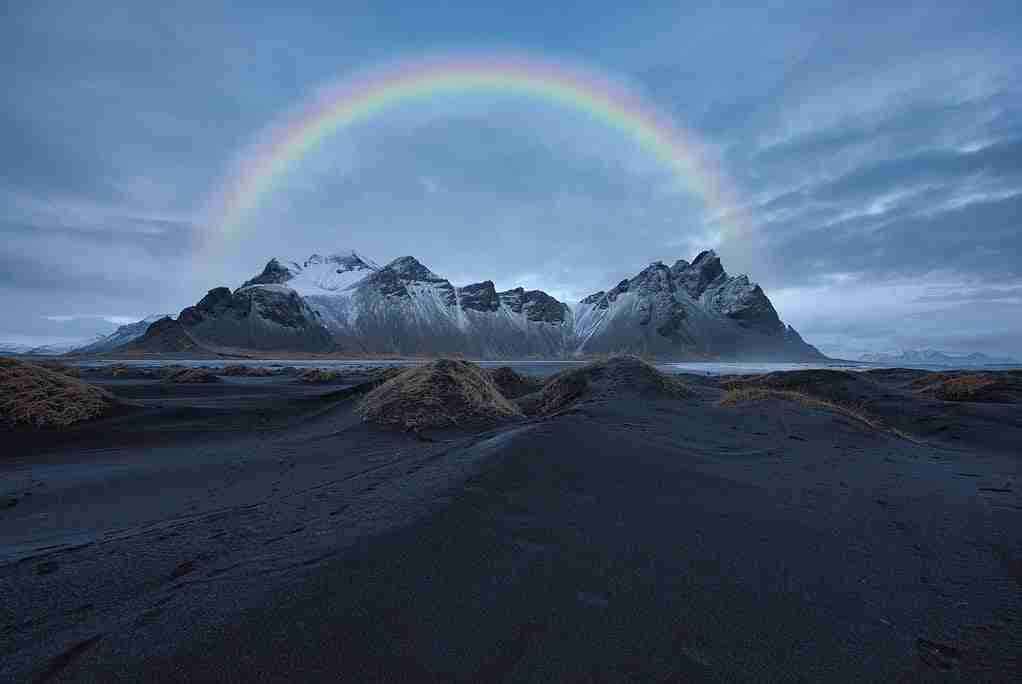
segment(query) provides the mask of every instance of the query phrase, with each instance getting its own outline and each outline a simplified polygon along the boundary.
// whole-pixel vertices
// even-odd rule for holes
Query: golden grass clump
[[[298,379],[302,382],[313,384],[337,382],[343,379],[343,375],[342,371],[313,368],[304,371],[300,374]]]
[[[772,399],[793,402],[810,409],[826,410],[840,414],[876,429],[889,431],[906,438],[911,438],[900,431],[890,427],[877,417],[872,415],[862,406],[815,396],[807,389],[775,389],[767,387],[758,387],[733,383],[726,390],[719,403],[723,406],[733,407],[748,403]]]
[[[413,429],[455,425],[467,420],[485,418],[490,419],[509,418],[521,415],[519,409],[502,394],[490,375],[477,365],[466,361],[443,359],[402,371],[367,394],[357,407],[357,411],[364,421]]]
[[[38,427],[61,427],[101,416],[115,404],[114,397],[103,389],[89,385],[65,374],[17,360],[2,358],[0,362],[0,416],[5,422],[32,425]]]
[[[912,381],[911,386],[915,393],[945,401],[973,401],[1018,402],[1022,396],[1022,377],[1015,373],[1007,372],[946,371],[929,373]]]
[[[625,393],[634,393],[645,397],[678,399],[691,396],[691,390],[678,377],[662,372],[639,357],[622,355],[596,361],[578,368],[566,370],[551,377],[539,391],[521,398],[519,404],[528,415],[549,415],[564,409],[583,397],[604,398]]]
[[[539,390],[543,384],[542,380],[529,375],[522,374],[507,366],[485,370],[491,377],[506,398],[514,399]]]

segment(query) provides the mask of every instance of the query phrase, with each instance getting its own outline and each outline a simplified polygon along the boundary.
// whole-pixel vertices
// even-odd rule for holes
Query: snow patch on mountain
[[[304,296],[339,292],[345,290],[380,269],[378,265],[352,251],[335,253],[325,256],[314,254],[302,262],[283,260],[275,258],[268,263],[261,274],[243,284],[242,288],[258,285],[284,285]]]

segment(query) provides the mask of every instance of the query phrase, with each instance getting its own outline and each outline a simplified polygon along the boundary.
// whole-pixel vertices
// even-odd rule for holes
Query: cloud
[[[947,291],[931,294],[927,294],[916,297],[914,301],[924,303],[984,302],[991,302],[1018,301],[1022,300],[1022,285],[1010,287],[998,288],[976,288],[961,290]]]

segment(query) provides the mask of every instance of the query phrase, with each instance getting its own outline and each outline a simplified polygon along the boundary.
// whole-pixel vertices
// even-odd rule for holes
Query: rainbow
[[[212,224],[220,235],[231,235],[239,230],[245,220],[285,174],[324,139],[342,129],[370,119],[402,103],[446,95],[481,92],[525,96],[581,112],[631,140],[670,170],[681,189],[699,197],[709,210],[719,217],[730,214],[736,205],[722,174],[716,172],[695,140],[649,104],[633,90],[597,73],[558,62],[519,54],[446,54],[396,62],[361,73],[317,92],[262,135],[239,159],[212,208]]]

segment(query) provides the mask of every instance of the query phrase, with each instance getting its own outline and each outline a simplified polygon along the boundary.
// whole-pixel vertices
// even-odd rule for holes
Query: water
[[[119,364],[136,367],[149,368],[171,365],[194,367],[221,368],[227,365],[243,365],[273,368],[292,367],[301,369],[316,368],[346,370],[355,370],[373,367],[408,367],[423,364],[425,360],[392,360],[370,359],[316,360],[266,359],[258,360],[173,360],[146,359],[122,361],[102,360],[83,361],[78,364],[82,367],[101,367]],[[860,370],[891,367],[883,365],[841,362],[804,363],[738,362],[684,362],[657,364],[658,368],[671,373],[688,373],[702,375],[737,375],[809,369]],[[522,373],[545,377],[566,369],[583,365],[586,361],[546,360],[486,360],[476,362],[483,367],[509,366]],[[924,370],[949,370],[946,366],[909,366]],[[998,370],[1019,366],[996,366]]]

